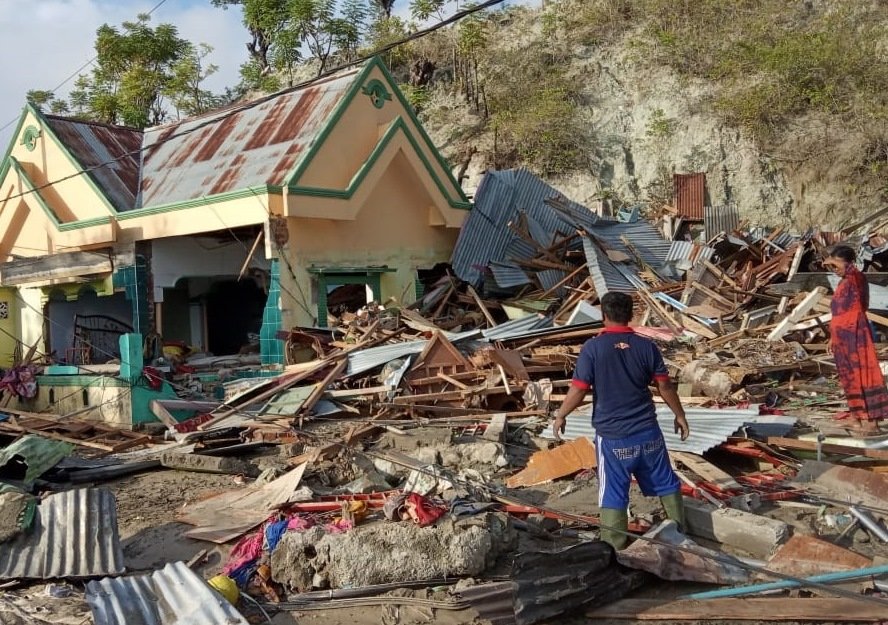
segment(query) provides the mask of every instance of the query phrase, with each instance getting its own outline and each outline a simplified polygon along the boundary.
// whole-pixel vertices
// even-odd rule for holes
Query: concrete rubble
[[[884,523],[888,517],[888,435],[855,439],[835,416],[848,409],[827,349],[830,282],[822,269],[823,249],[841,236],[866,251],[875,268],[888,259],[888,249],[863,231],[790,233],[738,224],[701,241],[696,225],[680,233],[669,207],[652,207],[647,217],[602,218],[554,193],[518,199],[478,200],[498,218],[482,226],[471,212],[449,265],[424,277],[423,294],[414,302],[376,302],[331,315],[325,328],[292,328],[279,337],[290,349],[287,363],[222,370],[201,362],[208,392],[192,389],[145,406],[158,420],[136,431],[93,424],[78,416],[0,409],[0,526],[0,550],[41,544],[48,550],[36,574],[3,574],[14,581],[69,577],[61,558],[34,529],[33,518],[87,483],[114,490],[86,516],[117,555],[119,534],[127,561],[153,563],[129,579],[116,556],[108,567],[84,563],[81,579],[90,580],[90,602],[106,611],[144,598],[173,579],[212,583],[220,614],[235,608],[250,622],[294,623],[308,613],[345,614],[340,620],[383,622],[399,609],[423,610],[427,621],[456,612],[461,622],[553,623],[584,611],[591,618],[633,614],[648,620],[706,616],[681,598],[700,582],[718,585],[717,591],[759,594],[758,582],[790,579],[807,594],[752,597],[785,621],[801,620],[830,595],[864,606],[848,612],[870,622],[873,602],[888,606],[880,557],[888,557]],[[611,290],[630,292],[637,304],[636,331],[658,343],[690,417],[691,437],[683,443],[670,431],[663,432],[686,500],[686,528],[667,523],[658,502],[632,491],[629,508],[632,545],[617,555],[599,539],[598,480],[589,405],[569,417],[564,445],[551,439],[550,414],[564,400],[581,346],[601,331],[599,297]],[[888,317],[872,311],[880,357],[887,362]],[[65,545],[91,540],[71,515]],[[832,586],[831,574],[851,575],[855,585]],[[661,613],[648,597],[631,594],[641,589],[664,599]],[[80,588],[60,600],[84,601]],[[188,592],[179,592],[183,613],[188,613]]]

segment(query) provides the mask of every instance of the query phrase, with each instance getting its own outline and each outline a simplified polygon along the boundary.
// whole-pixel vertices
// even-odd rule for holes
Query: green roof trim
[[[180,202],[151,206],[119,213],[117,217],[120,221],[148,216],[157,214],[189,209],[212,204],[251,197],[260,197],[264,195],[280,195],[283,191],[283,187],[276,185],[262,185],[243,189],[205,196]]]
[[[430,138],[386,66],[379,57],[373,57],[355,78],[351,86],[330,117],[322,130],[307,152],[302,156],[294,169],[287,179],[286,186],[290,192],[319,197],[350,198],[354,191],[355,178],[362,181],[367,172],[362,170],[372,165],[379,156],[389,133],[397,130],[393,125],[376,147],[371,155],[353,179],[348,190],[344,191],[303,186],[297,184],[318,153],[328,137],[356,96],[372,86],[376,90],[383,84],[377,79],[367,80],[373,69],[378,68],[383,75],[391,92],[399,101],[408,118],[418,130],[419,138],[434,156],[457,193],[456,199],[448,190],[420,147],[420,142],[415,138],[402,117],[398,117],[393,123],[399,122],[408,138],[438,187],[452,208],[470,210],[472,206],[459,184],[453,176],[450,166]]]
[[[374,275],[385,273],[394,273],[398,269],[385,266],[318,266],[312,265],[305,269],[309,274],[334,274],[338,275],[343,274]]]
[[[70,151],[58,137],[47,122],[41,110],[29,103],[27,106],[34,115],[39,121],[42,128],[68,160],[73,165],[75,170],[80,173],[86,179],[87,183],[95,192],[99,197],[111,215],[118,215],[117,210],[96,182],[90,173],[85,168],[73,155]]]
[[[412,146],[440,192],[452,208],[470,210],[472,206],[461,193],[461,200],[454,200],[447,190],[419,145],[403,118],[398,116],[390,125],[367,159],[361,166],[353,177],[346,189],[335,189],[301,186],[291,186],[287,188],[290,193],[307,196],[322,197],[341,199],[350,199],[360,186],[364,179],[373,168],[391,141],[400,133],[404,134]]]

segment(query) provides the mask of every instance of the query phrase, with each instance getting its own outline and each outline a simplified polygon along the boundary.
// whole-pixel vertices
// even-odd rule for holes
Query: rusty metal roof
[[[47,496],[37,507],[34,522],[31,531],[3,544],[0,550],[0,579],[29,579],[82,578],[121,574],[124,570],[124,560],[118,532],[115,497],[108,489],[81,488]]]
[[[180,202],[256,186],[285,184],[287,177],[324,128],[336,106],[341,102],[361,68],[357,68],[312,84],[303,89],[283,93],[255,106],[232,113],[231,109],[217,111],[203,116],[145,130],[140,194],[136,205],[144,207]],[[219,119],[218,123],[204,124],[214,118]]]
[[[704,217],[705,193],[706,180],[704,172],[688,174],[673,174],[673,180],[674,190],[673,201],[679,216],[692,221],[703,221]]]
[[[147,574],[129,577],[109,578],[87,584],[86,599],[90,606],[96,625],[246,625],[247,621],[231,604],[215,592],[183,562],[169,563],[163,569]]]
[[[136,129],[49,115],[44,115],[45,119],[52,131],[65,146],[83,169],[97,168],[87,173],[106,196],[117,211],[125,211],[134,208],[139,182],[139,150],[142,143],[142,132]]]

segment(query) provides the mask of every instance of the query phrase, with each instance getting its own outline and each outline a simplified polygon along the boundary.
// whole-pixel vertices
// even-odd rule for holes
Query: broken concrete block
[[[507,429],[507,417],[505,413],[500,413],[492,416],[490,423],[487,426],[483,435],[483,438],[495,442],[500,443],[504,442]]]
[[[241,475],[256,477],[260,474],[259,468],[250,463],[237,458],[209,456],[197,454],[188,454],[176,452],[163,452],[160,459],[162,466],[172,469],[185,471]]]
[[[816,575],[841,571],[862,569],[873,566],[872,560],[849,550],[810,536],[794,535],[780,548],[768,564],[768,569],[797,577],[810,577]]]
[[[507,517],[494,513],[460,522],[445,522],[435,526],[422,528],[412,523],[378,523],[358,527],[344,534],[328,534],[319,526],[303,532],[287,532],[271,555],[272,578],[290,589],[301,592],[313,588],[337,588],[360,587],[377,584],[477,575],[493,563],[497,556],[514,547],[517,536]]]
[[[786,523],[740,510],[730,509],[720,509],[693,499],[685,498],[685,509],[688,534],[723,544],[745,552],[757,558],[766,559],[772,555],[778,547],[789,538],[790,528]]]
[[[595,449],[591,442],[585,437],[581,437],[550,450],[545,450],[534,453],[529,460],[526,469],[506,479],[506,485],[510,488],[540,484],[576,473],[584,469],[594,468],[597,464],[596,459]]]
[[[805,462],[794,480],[804,486],[814,495],[819,493],[828,497],[853,504],[860,504],[881,509],[888,508],[888,475],[855,468],[810,460]]]

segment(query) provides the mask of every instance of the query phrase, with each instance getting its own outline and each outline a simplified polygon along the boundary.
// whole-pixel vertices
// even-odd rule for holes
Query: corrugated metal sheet
[[[83,169],[97,168],[87,173],[104,193],[116,210],[125,211],[134,208],[139,185],[140,154],[138,152],[142,144],[143,134],[140,130],[92,122],[47,115],[46,120],[53,132],[65,146]]]
[[[566,278],[568,274],[563,271],[555,269],[538,271],[536,274],[542,288],[547,291],[553,288]],[[565,291],[563,286],[557,289],[554,293],[555,295],[560,297]]]
[[[678,263],[682,261],[686,261],[695,264],[699,262],[710,260],[715,251],[713,248],[686,241],[673,241],[665,260],[666,263]]]
[[[739,209],[734,205],[713,207],[708,206],[704,208],[704,235],[707,241],[709,241],[722,232],[728,233],[736,229],[740,222]]]
[[[704,220],[705,188],[706,180],[704,172],[688,174],[673,174],[673,181],[674,190],[673,195],[673,203],[679,215],[687,220],[700,221]]]
[[[511,257],[507,252],[514,239],[519,241],[511,250],[513,257],[526,258],[528,253],[533,253],[532,248],[522,241],[509,229],[508,224],[517,220],[520,212],[526,213],[527,217],[535,222],[534,229],[552,235],[559,232],[567,234],[575,229],[574,220],[546,204],[545,200],[562,197],[558,191],[525,169],[487,172],[474,196],[474,206],[460,232],[452,257],[451,263],[457,276],[475,286],[480,286],[483,273],[491,261],[502,261]],[[565,205],[585,220],[593,222],[598,218],[581,205],[565,200]]]
[[[489,267],[492,273],[496,283],[501,288],[508,289],[530,284],[531,280],[521,269],[514,265],[498,262],[491,262]]]
[[[121,574],[124,570],[124,561],[118,533],[115,498],[108,489],[83,488],[50,495],[38,505],[31,532],[3,545],[0,549],[0,579],[27,579],[82,578]]]
[[[413,354],[421,353],[427,344],[427,340],[419,340],[374,347],[349,353],[347,375],[356,375],[368,371],[392,361]],[[461,333],[453,333],[443,332],[444,336],[452,343],[456,343],[481,335],[480,330],[471,330]]]
[[[552,328],[553,320],[552,316],[536,315],[529,315],[529,316],[503,323],[493,328],[482,330],[481,335],[489,341],[499,341],[521,336],[530,331],[548,328]]]
[[[589,237],[583,237],[583,243],[587,266],[598,296],[600,297],[611,291],[632,293],[637,289],[616,266]]]
[[[96,625],[247,625],[248,621],[227,601],[214,591],[183,562],[169,563],[162,569],[149,574],[128,577],[110,578],[90,582],[87,586],[86,597]]]
[[[643,576],[621,569],[615,562],[612,549],[605,543],[598,541],[587,541],[578,544],[545,551],[526,551],[515,555],[507,581],[482,584],[461,589],[457,592],[461,599],[469,602],[483,620],[498,625],[528,625],[544,622],[556,622],[556,617],[577,611],[581,608],[605,605],[620,598],[643,582]]]
[[[27,483],[32,482],[72,453],[74,445],[69,443],[48,439],[35,435],[28,435],[19,439],[0,451],[0,469],[6,465],[17,456],[23,460],[27,467],[23,480]]]
[[[795,422],[795,418],[791,417],[759,416],[759,406],[754,405],[744,409],[725,409],[692,407],[685,410],[691,433],[687,441],[681,441],[679,436],[674,433],[672,412],[666,406],[657,405],[657,417],[666,441],[667,448],[673,451],[684,451],[699,454],[719,445],[747,424],[764,423],[770,424],[781,423],[790,428]],[[566,433],[562,436],[567,440],[573,440],[582,436],[594,439],[595,431],[591,423],[591,408],[587,406],[579,409],[567,417]],[[555,438],[550,425],[542,435],[547,438]]]
[[[360,69],[356,68],[296,91],[283,93],[256,106],[232,114],[226,109],[204,116],[145,130],[144,146],[149,148],[143,154],[141,187],[137,205],[150,206],[193,199],[259,185],[281,185],[323,128],[333,110],[342,100]],[[222,121],[199,127],[216,116]]]

